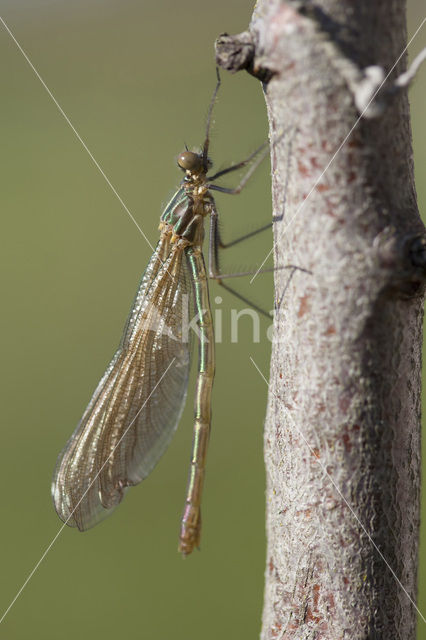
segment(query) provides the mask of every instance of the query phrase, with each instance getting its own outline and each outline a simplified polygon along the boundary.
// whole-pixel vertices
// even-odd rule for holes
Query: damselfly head
[[[210,158],[207,158],[205,163],[203,153],[198,153],[191,151],[186,150],[179,155],[177,161],[179,167],[183,170],[187,171],[191,173],[206,173],[211,168],[213,163],[211,162]]]
[[[203,168],[203,159],[202,155],[191,151],[187,150],[179,154],[177,161],[179,167],[184,170],[192,172],[200,172]]]

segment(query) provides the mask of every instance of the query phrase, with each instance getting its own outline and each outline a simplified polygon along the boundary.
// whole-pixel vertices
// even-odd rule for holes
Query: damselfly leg
[[[213,184],[209,185],[209,189],[230,195],[238,195],[246,185],[251,177],[269,153],[269,143],[265,142],[246,159],[241,162],[218,172],[208,179],[210,182],[220,177],[245,166],[254,158],[258,156],[257,160],[252,164],[237,186],[233,188],[228,188]]]
[[[243,277],[256,274],[268,273],[283,269],[292,270],[284,291],[286,291],[293,275],[296,270],[311,273],[308,271],[295,265],[286,265],[249,271],[229,273],[223,273],[220,268],[219,261],[219,250],[232,247],[272,227],[273,223],[282,219],[283,215],[274,217],[272,221],[227,243],[222,240],[218,222],[218,212],[214,200],[212,202],[210,228],[209,253],[209,277],[217,282],[236,297],[256,310],[269,319],[270,315],[248,298],[222,281],[225,279]],[[210,183],[220,177],[244,167],[257,157],[257,159],[243,177],[238,185],[233,188],[229,188],[214,184],[210,184],[210,189],[229,195],[239,195],[268,153],[270,144],[266,141],[244,160],[218,172],[208,178]],[[274,146],[279,143],[286,133],[285,130],[272,145]]]
[[[218,214],[215,206],[210,215],[209,266],[209,277],[217,282],[226,290],[237,298],[269,319],[271,316],[263,309],[251,300],[229,285],[223,282],[223,280],[234,278],[246,277],[257,273],[261,274],[268,273],[283,269],[287,269],[292,271],[299,270],[306,272],[306,270],[291,264],[278,267],[263,268],[259,270],[253,270],[230,273],[222,273],[219,261],[219,249],[227,248],[250,238],[267,229],[271,228],[271,223],[249,233],[244,235],[225,245],[221,240],[218,224]]]

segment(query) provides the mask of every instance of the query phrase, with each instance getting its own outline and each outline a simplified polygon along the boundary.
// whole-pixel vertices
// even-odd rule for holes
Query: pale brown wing
[[[191,285],[183,248],[175,247],[170,251],[167,240],[162,238],[146,270],[129,316],[120,345],[98,386],[77,428],[59,457],[53,480],[52,491],[56,511],[63,521],[82,530],[88,529],[107,516],[121,500],[127,487],[136,484],[148,475],[166,449],[177,426],[185,402],[190,364],[190,346],[185,329],[190,307]]]

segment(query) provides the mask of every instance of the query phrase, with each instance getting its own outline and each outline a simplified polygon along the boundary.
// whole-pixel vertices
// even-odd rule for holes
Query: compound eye
[[[200,155],[194,152],[188,151],[183,151],[178,157],[177,162],[180,168],[184,170],[193,171],[199,171],[202,167],[202,159]]]

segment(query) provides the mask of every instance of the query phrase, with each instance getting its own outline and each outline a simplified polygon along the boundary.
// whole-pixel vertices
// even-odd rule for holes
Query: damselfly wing
[[[80,422],[59,458],[53,481],[53,495],[56,510],[63,521],[82,530],[88,529],[107,516],[121,500],[127,487],[137,484],[148,475],[165,450],[177,426],[185,401],[189,374],[190,350],[181,333],[182,316],[188,303],[191,284],[185,255],[176,243],[172,250],[170,246],[170,233],[164,232],[143,276],[118,349],[100,382]]]

